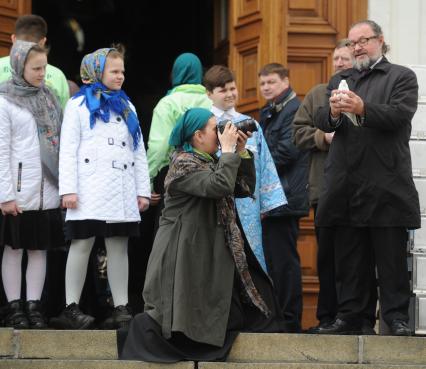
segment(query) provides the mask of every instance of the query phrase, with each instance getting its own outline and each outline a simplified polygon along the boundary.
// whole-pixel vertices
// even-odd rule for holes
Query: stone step
[[[264,363],[269,362],[322,363],[384,364],[382,363],[397,364],[426,365],[426,337],[363,336],[312,335],[304,334],[264,334],[247,333],[238,335],[228,358],[229,362],[239,362]]]
[[[426,366],[426,337],[355,336],[332,336],[297,334],[265,334],[245,333],[238,336],[228,357],[228,362],[243,363],[281,363],[302,363],[366,364],[421,365]],[[105,331],[97,330],[87,331],[35,330],[16,330],[0,328],[0,356],[9,359],[41,359],[64,360],[115,360],[118,356],[115,331]]]
[[[22,330],[0,329],[0,355],[16,358],[31,359],[62,359],[109,360],[114,360],[118,358],[117,346],[116,331],[88,330],[83,331],[73,330]]]
[[[178,369],[194,369],[195,367],[194,362],[183,362],[172,364],[157,364],[132,361],[104,360],[57,360],[35,359],[0,359],[0,369],[79,369],[159,369],[163,368]]]
[[[402,365],[382,364],[378,365],[360,364],[313,363],[233,363],[225,362],[227,363],[209,362],[198,362],[198,369],[425,369],[426,366],[422,365]]]
[[[57,360],[35,359],[0,359],[0,369],[99,369],[159,369],[163,368],[172,369],[424,369],[425,365],[400,365],[382,364],[378,365],[358,364],[343,364],[321,363],[245,363],[201,362],[197,365],[193,362],[183,362],[171,364],[158,364],[130,361],[104,360]]]

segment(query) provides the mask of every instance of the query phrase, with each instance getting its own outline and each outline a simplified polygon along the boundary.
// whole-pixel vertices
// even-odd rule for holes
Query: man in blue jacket
[[[272,63],[264,66],[259,73],[260,92],[268,103],[260,110],[260,124],[262,128],[284,190],[289,203],[269,212],[262,221],[264,250],[268,271],[276,288],[280,305],[289,330],[298,333],[301,329],[302,301],[302,286],[300,260],[297,250],[297,241],[299,230],[299,218],[309,214],[308,189],[309,152],[305,150],[299,150],[292,142],[292,122],[300,103],[295,93],[290,86],[288,71],[282,64]]]

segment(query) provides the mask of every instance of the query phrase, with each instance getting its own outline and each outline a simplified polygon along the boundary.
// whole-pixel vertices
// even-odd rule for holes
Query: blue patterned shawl
[[[256,185],[254,194],[254,198],[236,198],[235,201],[238,214],[244,233],[249,244],[259,263],[266,273],[268,272],[263,249],[262,234],[261,214],[265,214],[269,211],[280,206],[287,204],[287,199],[278,176],[275,165],[262,131],[258,124],[258,132],[253,132],[253,136],[247,140],[246,148],[253,152],[256,172]],[[234,123],[250,117],[241,114],[236,118],[232,119]]]

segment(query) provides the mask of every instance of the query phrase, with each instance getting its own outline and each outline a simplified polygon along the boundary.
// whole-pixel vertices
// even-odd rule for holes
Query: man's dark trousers
[[[336,258],[336,278],[337,296],[339,307],[337,316],[341,319],[358,323],[367,310],[370,298],[372,265],[371,258],[373,252],[378,274],[378,278],[381,314],[385,322],[389,324],[396,319],[408,322],[408,311],[410,292],[407,258],[407,244],[408,234],[405,228],[395,227],[336,227],[336,243],[341,246],[335,248]]]
[[[302,282],[300,260],[297,250],[297,241],[299,230],[299,218],[290,216],[286,217],[280,216],[275,217],[266,217],[262,222],[263,246],[268,273],[272,280],[277,294],[281,310],[290,331],[299,332],[301,328],[301,320],[303,307],[302,292]]]

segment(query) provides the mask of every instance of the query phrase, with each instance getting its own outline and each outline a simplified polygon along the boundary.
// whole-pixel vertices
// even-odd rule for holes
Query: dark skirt
[[[26,211],[16,216],[10,215],[2,216],[0,222],[0,246],[3,247],[7,245],[15,249],[40,250],[50,250],[66,246],[63,231],[63,218],[61,210],[57,209]]]
[[[85,239],[93,237],[137,237],[140,235],[138,222],[109,223],[105,221],[88,219],[89,220],[74,220],[65,222],[65,239],[68,241],[74,239]]]
[[[225,361],[232,347],[234,341],[238,335],[238,331],[227,332],[225,339],[224,345],[220,347],[194,341],[190,339],[180,332],[173,332],[171,339],[165,339],[161,333],[161,326],[146,313],[142,313],[135,316],[131,323],[129,332],[122,330],[117,331],[117,336],[120,359],[162,363],[171,363],[184,360],[189,361]]]
[[[228,319],[227,330],[223,347],[218,347],[203,343],[195,342],[180,332],[172,332],[172,339],[165,339],[162,334],[160,325],[146,313],[136,315],[131,324],[128,332],[123,330],[118,332],[117,339],[120,360],[135,360],[152,362],[169,363],[185,360],[190,361],[225,361],[239,332],[277,333],[288,331],[284,320],[281,315],[276,295],[269,277],[264,272],[260,266],[250,248],[245,243],[245,250],[250,273],[254,283],[271,312],[270,317],[265,317],[248,299],[237,274],[235,275],[231,302],[230,313]]]

